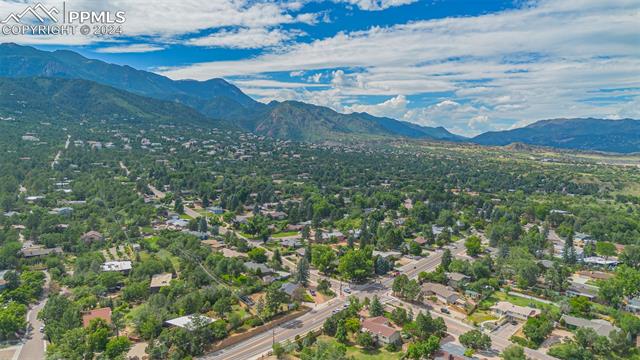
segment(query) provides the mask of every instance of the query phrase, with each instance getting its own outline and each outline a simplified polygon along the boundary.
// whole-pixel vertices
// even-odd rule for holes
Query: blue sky
[[[124,36],[104,38],[74,36],[62,37],[7,37],[3,40],[32,45],[45,49],[71,49],[89,57],[152,71],[177,79],[191,78],[201,80],[222,76],[260,101],[299,100],[330,107],[341,112],[363,111],[431,126],[441,125],[459,134],[472,135],[485,131],[518,127],[540,119],[566,117],[640,118],[640,4],[634,0],[509,1],[489,0],[337,0],[331,1],[285,0],[142,1],[103,1],[78,0],[67,2],[68,6],[91,10],[125,10],[127,19],[123,27]],[[0,16],[25,6],[22,1],[0,0]],[[59,0],[44,1],[49,6],[59,5]]]

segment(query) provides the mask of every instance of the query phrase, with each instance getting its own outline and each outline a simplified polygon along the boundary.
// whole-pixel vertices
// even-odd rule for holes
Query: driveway
[[[519,330],[523,325],[523,323],[516,323],[515,325],[510,322],[506,322],[506,323],[500,326],[493,331],[492,334],[497,337],[501,338],[508,339],[517,332],[519,331]]]

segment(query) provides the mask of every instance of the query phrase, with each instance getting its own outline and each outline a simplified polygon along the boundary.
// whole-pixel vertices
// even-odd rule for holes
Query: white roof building
[[[194,320],[199,317],[202,321],[203,325],[208,325],[216,320],[206,316],[195,314],[191,315],[183,316],[181,317],[165,321],[166,324],[182,328],[189,330],[195,329]]]
[[[132,268],[132,262],[130,261],[110,261],[102,264],[101,269],[104,272],[115,272],[113,271],[122,272],[127,272],[131,270]]]

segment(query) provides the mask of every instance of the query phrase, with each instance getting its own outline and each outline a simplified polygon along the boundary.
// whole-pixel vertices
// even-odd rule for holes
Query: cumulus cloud
[[[417,0],[338,0],[335,2],[344,2],[353,5],[357,6],[359,9],[369,11],[378,11],[386,9],[392,7],[400,6],[409,4],[419,1]]]
[[[204,79],[217,76],[259,74],[276,71],[327,72],[331,74],[330,85],[340,93],[343,107],[358,97],[376,95],[387,96],[452,93],[450,100],[463,104],[454,111],[438,112],[438,106],[425,106],[408,109],[403,118],[421,123],[460,127],[473,132],[469,125],[473,117],[486,115],[494,128],[508,128],[514,124],[525,124],[544,118],[584,116],[607,116],[624,113],[633,114],[633,99],[640,96],[640,78],[635,75],[640,67],[640,39],[637,35],[637,23],[640,7],[636,1],[628,0],[582,0],[575,2],[540,1],[531,6],[479,16],[427,20],[340,34],[308,43],[293,44],[251,59],[196,64],[166,70],[162,73],[171,77]],[[592,101],[599,91],[607,88],[636,89],[624,98],[605,94],[611,101]],[[477,118],[472,124],[481,125]]]
[[[215,0],[211,1],[184,0],[180,1],[168,0],[138,0],[134,1],[104,0],[98,3],[93,0],[78,0],[67,3],[67,7],[75,10],[112,11],[125,11],[127,21],[122,25],[124,36],[153,38],[159,43],[163,40],[168,43],[174,41],[179,37],[210,29],[230,27],[254,28],[270,28],[285,24],[305,23],[312,24],[316,22],[319,14],[307,13],[299,13],[302,3],[294,1]],[[21,11],[26,5],[23,1],[0,0],[0,17],[5,18],[10,12]],[[56,36],[47,39],[47,44],[65,44],[77,36]],[[44,6],[62,8],[63,0],[41,0]],[[34,36],[23,39],[23,43],[34,43],[40,40]],[[82,37],[87,42],[101,42],[102,38]]]
[[[355,104],[344,108],[345,112],[366,112],[373,115],[383,117],[402,118],[407,111],[407,106],[409,102],[404,95],[399,95],[380,103],[371,105]]]

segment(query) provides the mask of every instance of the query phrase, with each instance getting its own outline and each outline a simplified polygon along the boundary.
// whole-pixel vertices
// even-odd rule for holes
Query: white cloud
[[[290,31],[286,31],[279,29],[270,30],[263,28],[240,28],[233,30],[222,30],[207,36],[191,39],[186,42],[189,45],[211,47],[233,48],[244,49],[253,49],[271,47],[278,45],[302,34],[300,32]]]
[[[131,45],[113,46],[109,47],[105,47],[95,50],[100,53],[142,53],[160,51],[165,48],[161,46],[152,45],[148,44],[129,44]]]
[[[377,11],[386,9],[392,7],[400,6],[409,4],[419,1],[417,0],[336,0],[336,2],[343,2],[348,3],[357,7],[362,10],[373,11]]]
[[[170,43],[175,41],[178,37],[209,29],[232,27],[257,28],[270,28],[285,24],[306,23],[311,24],[316,22],[319,14],[307,13],[298,13],[303,3],[291,1],[216,0],[210,1],[184,0],[179,1],[169,0],[138,0],[134,1],[114,0],[105,0],[97,2],[93,0],[77,0],[66,4],[68,9],[102,11],[124,11],[126,15],[126,21],[122,26],[124,36],[153,38],[158,43],[165,42]],[[0,0],[0,17],[4,18],[11,12],[23,10],[26,5],[23,1]],[[47,39],[47,44],[66,44],[70,37],[57,36]],[[61,9],[63,0],[42,0],[41,3],[48,7],[55,6]],[[101,38],[84,38],[89,42],[101,42]],[[33,43],[38,39],[27,40]],[[81,36],[70,36],[80,38]]]
[[[344,108],[345,112],[366,112],[373,115],[383,117],[402,118],[407,111],[407,106],[409,102],[404,95],[399,95],[381,103],[371,105],[355,104]]]
[[[181,68],[164,69],[163,73],[171,77],[205,79],[218,76],[248,75],[277,71],[331,72],[331,87],[342,100],[334,109],[344,108],[357,97],[371,95],[387,96],[453,93],[449,100],[463,104],[454,111],[440,112],[433,105],[409,109],[403,118],[426,124],[438,124],[469,129],[469,122],[473,117],[487,115],[493,128],[507,128],[515,123],[527,123],[544,118],[586,116],[608,116],[622,113],[633,114],[632,100],[619,99],[605,104],[589,101],[591,97],[611,95],[597,93],[604,88],[640,88],[640,80],[636,72],[640,65],[640,38],[637,34],[640,5],[633,0],[582,0],[562,2],[543,0],[525,8],[472,17],[449,18],[420,21],[383,28],[375,27],[368,30],[345,33],[307,43],[293,44],[255,58],[195,64]]]

